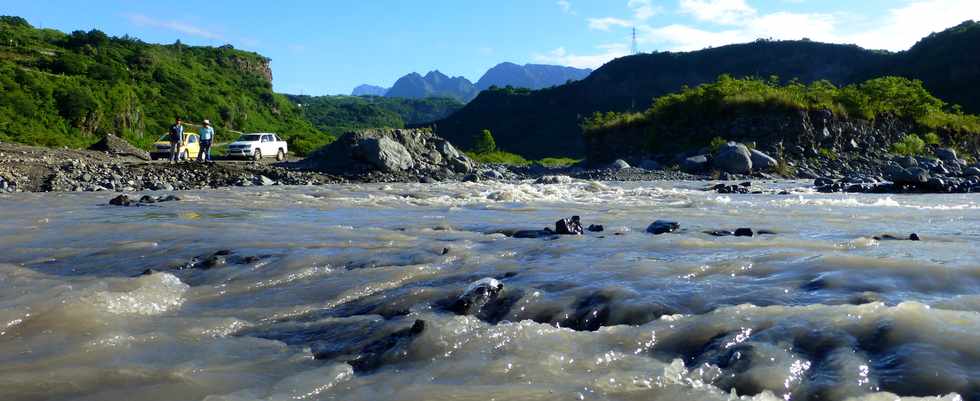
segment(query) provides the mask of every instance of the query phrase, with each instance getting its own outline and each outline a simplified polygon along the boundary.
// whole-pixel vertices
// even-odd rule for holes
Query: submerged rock
[[[752,237],[756,234],[755,233],[751,228],[739,228],[734,231],[734,236],[739,237]]]
[[[363,347],[353,358],[346,362],[358,373],[365,373],[373,371],[387,363],[396,361],[404,357],[408,346],[425,330],[426,322],[420,319],[414,321],[411,327],[396,331]],[[314,349],[313,353],[314,359],[329,359],[335,355],[330,352],[324,352]]]
[[[671,221],[663,220],[657,220],[649,225],[646,230],[647,232],[652,234],[657,235],[674,232],[680,228],[679,223]]]
[[[470,284],[465,290],[453,303],[450,310],[457,314],[462,315],[478,312],[485,305],[496,298],[504,288],[504,284],[494,278],[484,278]]]
[[[604,231],[604,227],[603,225],[599,225],[591,224],[587,229],[588,231],[593,232],[602,232]]]

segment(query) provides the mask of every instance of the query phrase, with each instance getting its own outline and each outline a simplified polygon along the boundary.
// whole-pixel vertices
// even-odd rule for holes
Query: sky
[[[65,31],[98,29],[115,36],[127,34],[151,43],[172,43],[178,39],[186,44],[217,46],[227,44],[271,58],[276,92],[313,95],[349,94],[354,87],[363,83],[389,87],[405,73],[438,70],[450,76],[463,76],[475,82],[489,68],[501,62],[558,64],[592,69],[632,51],[632,28],[636,28],[638,51],[688,51],[763,38],[798,39],[855,44],[868,48],[902,51],[923,37],[969,19],[980,20],[980,0],[322,0],[240,1],[58,0],[1,0],[0,14],[22,16],[35,26]]]

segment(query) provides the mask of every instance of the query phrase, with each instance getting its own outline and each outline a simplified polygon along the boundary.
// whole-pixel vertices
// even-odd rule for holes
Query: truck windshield
[[[238,138],[238,141],[245,142],[256,142],[260,140],[261,135],[253,134],[249,134],[247,135],[243,135]]]

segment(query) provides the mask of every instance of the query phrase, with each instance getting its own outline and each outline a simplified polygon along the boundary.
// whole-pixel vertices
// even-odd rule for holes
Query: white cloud
[[[156,19],[140,14],[130,14],[125,17],[132,23],[139,26],[146,26],[166,29],[193,36],[215,40],[223,40],[222,36],[216,33],[188,24],[174,20],[162,20]]]
[[[569,53],[563,46],[543,54],[536,54],[532,56],[535,62],[555,64],[580,68],[590,68],[594,69],[616,58],[622,57],[629,54],[629,47],[619,43],[610,43],[598,46],[599,52],[594,54],[577,54]]]
[[[562,11],[567,14],[573,14],[574,16],[574,12],[572,8],[572,4],[567,0],[557,0],[557,4]]]
[[[629,0],[627,5],[633,13],[634,18],[638,21],[644,21],[655,15],[660,11],[659,7],[653,7],[651,0]]]
[[[732,30],[716,32],[704,30],[680,24],[674,24],[662,27],[655,27],[643,26],[638,28],[639,33],[638,40],[641,44],[653,44],[662,49],[676,51],[691,51],[745,40],[742,33],[736,30]]]
[[[606,17],[604,18],[588,18],[588,24],[590,29],[597,30],[608,31],[611,27],[615,26],[624,27],[629,27],[635,24],[631,21],[610,17]]]
[[[889,10],[885,17],[870,24],[874,28],[845,35],[844,40],[849,43],[854,43],[867,48],[892,50],[897,51],[907,49],[924,37],[934,32],[938,32],[954,26],[966,20],[980,20],[980,1],[974,0],[919,0],[906,3],[899,7]]]
[[[711,22],[721,24],[738,24],[748,18],[753,18],[756,14],[756,10],[750,6],[743,0],[680,0],[680,9],[681,13],[688,14],[701,21]]]

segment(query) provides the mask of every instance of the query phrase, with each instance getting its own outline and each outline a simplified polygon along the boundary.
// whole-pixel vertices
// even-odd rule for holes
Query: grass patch
[[[532,163],[519,155],[503,151],[497,150],[490,152],[482,153],[466,152],[466,155],[471,159],[480,163],[493,164],[502,164],[514,166],[526,166]]]
[[[559,158],[553,157],[548,157],[535,162],[545,167],[556,168],[567,167],[578,163],[582,161],[582,159],[576,159],[563,157]]]

